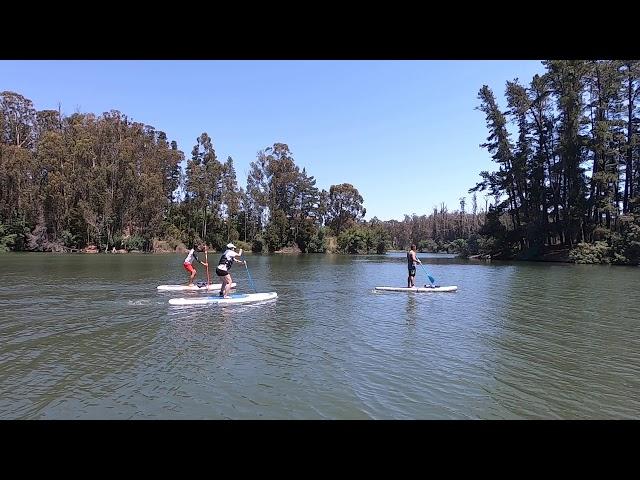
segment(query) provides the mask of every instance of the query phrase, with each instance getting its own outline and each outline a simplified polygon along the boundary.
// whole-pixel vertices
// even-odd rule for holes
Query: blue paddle
[[[257,294],[257,291],[255,287],[255,285],[250,274],[247,264],[246,259],[245,262],[245,267],[247,271],[248,277],[252,286],[252,287]]]
[[[435,279],[430,275],[429,274],[426,270],[422,264],[421,262],[420,265],[423,268],[424,272],[428,278],[430,282],[432,287],[433,287],[435,283]]]

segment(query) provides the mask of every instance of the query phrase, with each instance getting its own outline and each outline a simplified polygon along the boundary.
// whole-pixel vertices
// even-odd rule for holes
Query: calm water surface
[[[156,285],[184,283],[183,255],[102,255],[6,254],[0,258],[0,419],[611,419],[640,418],[640,268],[531,263],[488,263],[425,255],[427,270],[440,285],[458,285],[458,293],[373,293],[374,286],[406,286],[406,262],[401,253],[381,256],[283,255],[248,255],[250,272],[258,291],[277,291],[277,301],[252,305],[169,307],[169,298],[203,293],[157,293]],[[238,264],[231,270],[239,292],[251,292],[246,271]],[[417,284],[426,283],[425,272],[419,266]]]

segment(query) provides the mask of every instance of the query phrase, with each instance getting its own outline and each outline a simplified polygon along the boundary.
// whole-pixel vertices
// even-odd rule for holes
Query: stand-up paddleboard
[[[275,299],[277,296],[277,292],[269,292],[265,293],[240,294],[238,293],[230,295],[230,298],[223,298],[219,296],[212,296],[196,298],[174,298],[169,300],[169,304],[174,305],[191,305],[214,304],[239,304],[257,302]]]
[[[207,291],[220,290],[222,284],[218,283],[219,284],[210,284],[207,286],[206,284],[189,286],[185,285],[161,285],[157,287],[157,291]],[[235,288],[237,284],[232,282],[231,288]]]
[[[434,287],[414,287],[410,288],[404,287],[375,287],[375,290],[382,291],[405,292],[415,292],[419,293],[434,292],[452,292],[457,290],[459,288],[456,286],[436,286]]]

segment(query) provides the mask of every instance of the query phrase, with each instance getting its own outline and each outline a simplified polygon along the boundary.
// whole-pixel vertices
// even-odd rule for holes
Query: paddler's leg
[[[219,292],[219,296],[221,297],[224,295],[225,281],[224,279],[226,275],[220,275],[224,272],[218,268],[216,268],[216,274],[220,280],[221,282],[221,286]]]
[[[232,280],[230,274],[227,274],[224,278],[224,283],[225,281],[224,288],[224,298],[229,298],[229,293],[231,286]]]
[[[196,274],[196,270],[194,268],[191,264],[185,262],[183,265],[185,269],[190,275],[188,283],[188,286],[193,286],[193,278],[194,278]]]
[[[228,274],[227,275],[220,277],[222,283],[221,286],[220,292],[220,296],[223,297],[226,295],[226,285]]]

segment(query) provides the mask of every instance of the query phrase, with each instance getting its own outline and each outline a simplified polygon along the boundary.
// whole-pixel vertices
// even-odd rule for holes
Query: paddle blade
[[[427,276],[432,284],[435,283],[435,279],[432,276],[428,275]]]

